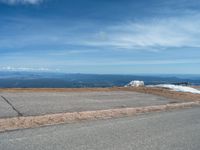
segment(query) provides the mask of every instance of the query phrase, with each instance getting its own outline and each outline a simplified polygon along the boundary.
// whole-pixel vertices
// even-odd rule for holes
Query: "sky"
[[[50,71],[72,73],[118,74],[200,74],[200,0],[0,0],[0,70],[7,71]]]

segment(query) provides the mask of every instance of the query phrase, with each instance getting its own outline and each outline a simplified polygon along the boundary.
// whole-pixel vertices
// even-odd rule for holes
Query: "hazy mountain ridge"
[[[0,87],[3,88],[26,88],[30,87],[34,88],[41,87],[47,88],[54,87],[60,88],[69,87],[73,88],[78,87],[106,87],[119,86],[123,86],[133,80],[140,80],[144,81],[146,85],[154,84],[152,85],[158,84],[173,83],[184,82],[188,82],[192,84],[193,85],[200,85],[200,79],[197,75],[186,78],[188,76],[182,76],[178,77],[178,75],[124,75],[113,75],[85,74],[78,74],[80,73],[74,74],[61,73],[41,72],[0,72]]]

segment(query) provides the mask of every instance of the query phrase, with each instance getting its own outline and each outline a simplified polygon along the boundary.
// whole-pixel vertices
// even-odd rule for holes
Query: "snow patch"
[[[144,86],[144,81],[141,81],[135,80],[133,81],[132,81],[126,85],[124,86],[127,87],[135,87]]]
[[[171,89],[174,91],[183,92],[188,92],[196,94],[200,94],[200,91],[191,87],[177,85],[169,84],[161,84],[157,85],[152,85],[147,87],[161,87]]]

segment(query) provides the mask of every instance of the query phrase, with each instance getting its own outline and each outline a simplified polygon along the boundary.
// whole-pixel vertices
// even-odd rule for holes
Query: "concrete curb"
[[[196,102],[178,103],[174,104],[170,104],[153,106],[140,107],[130,108],[113,109],[103,110],[91,111],[77,112],[67,113],[49,114],[41,116],[37,116],[19,117],[12,118],[0,119],[0,132],[19,129],[30,128],[38,127],[42,126],[58,124],[65,123],[70,123],[77,122],[83,120],[95,120],[100,119],[115,118],[119,117],[132,116],[137,114],[144,113],[160,111],[164,111],[174,109],[189,107],[196,106],[200,106],[200,102],[198,101]]]

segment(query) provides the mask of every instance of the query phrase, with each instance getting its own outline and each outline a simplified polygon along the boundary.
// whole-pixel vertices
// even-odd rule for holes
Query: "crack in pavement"
[[[4,101],[9,105],[11,106],[14,111],[19,115],[17,116],[23,116],[23,114],[18,110],[17,110],[11,102],[3,96],[1,96]]]

